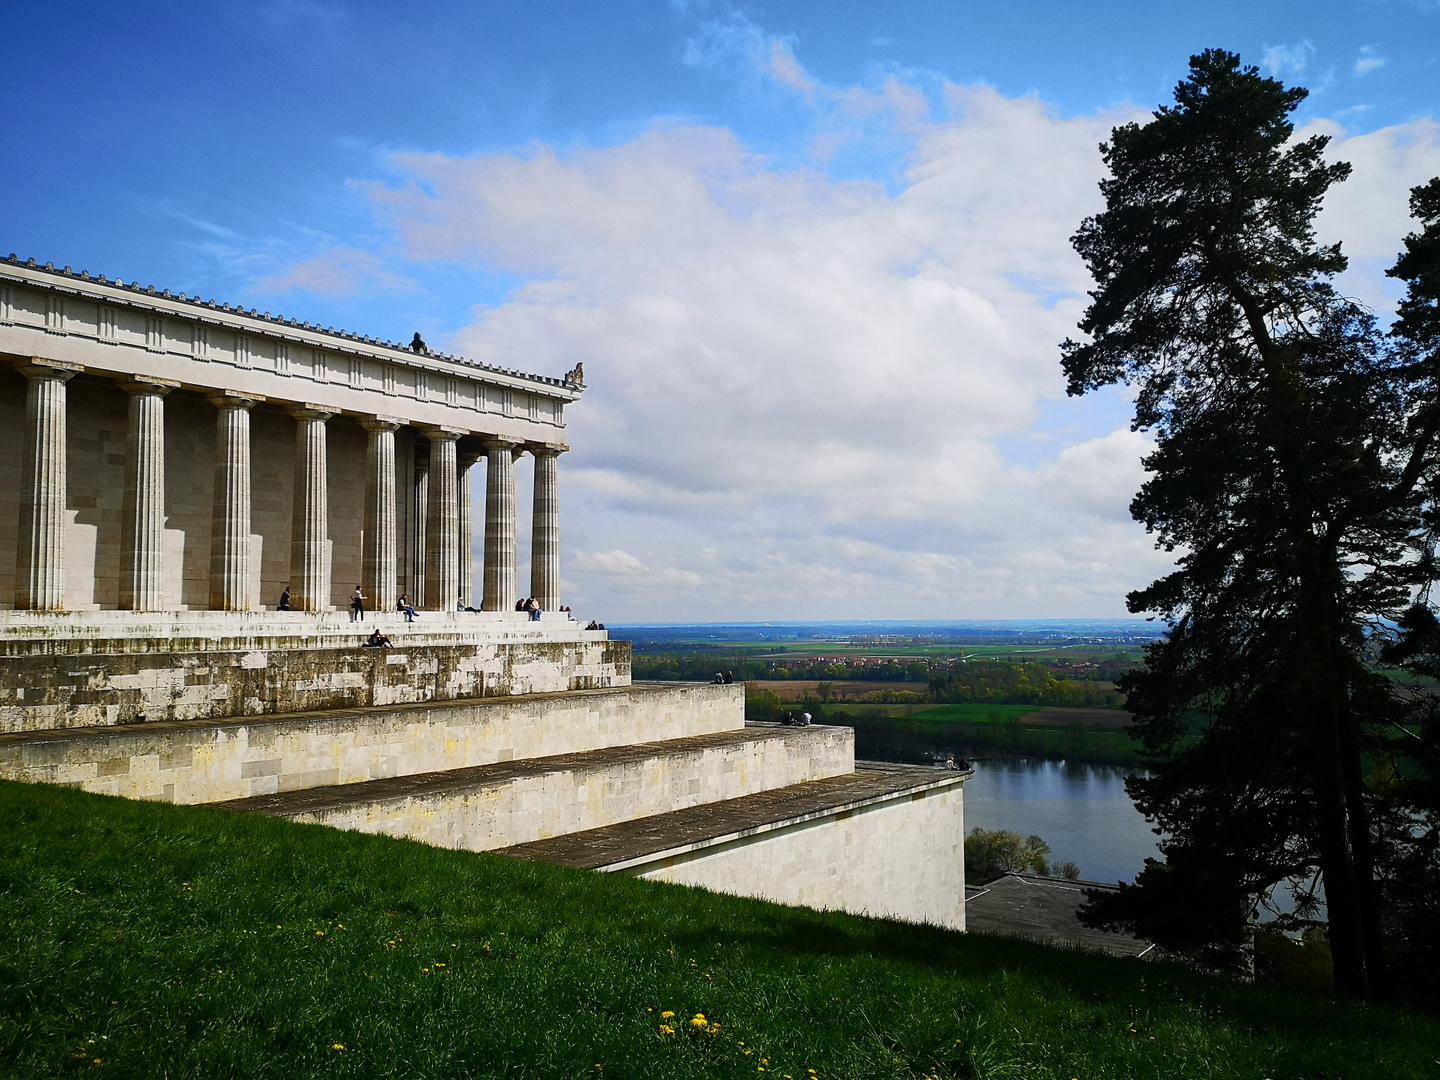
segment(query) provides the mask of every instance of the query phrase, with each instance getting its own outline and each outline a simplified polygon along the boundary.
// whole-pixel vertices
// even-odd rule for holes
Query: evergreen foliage
[[[1083,223],[1073,241],[1097,281],[1081,328],[1089,340],[1062,345],[1071,394],[1123,381],[1138,391],[1134,425],[1155,435],[1146,480],[1131,511],[1177,559],[1177,570],[1127,598],[1131,611],[1163,615],[1170,633],[1147,650],[1147,667],[1122,680],[1137,736],[1154,758],[1155,772],[1128,785],[1138,807],[1162,829],[1164,862],[1150,861],[1133,886],[1091,901],[1086,917],[1098,925],[1122,925],[1169,948],[1224,966],[1242,962],[1250,917],[1284,884],[1295,890],[1301,916],[1315,913],[1322,882],[1336,984],[1356,996],[1386,992],[1386,956],[1404,955],[1411,942],[1382,928],[1397,834],[1381,829],[1382,818],[1404,816],[1370,766],[1400,760],[1420,717],[1375,666],[1375,645],[1428,587],[1434,568],[1431,500],[1440,391],[1434,333],[1434,251],[1418,242],[1402,272],[1413,288],[1394,337],[1383,335],[1370,312],[1336,292],[1331,279],[1347,265],[1339,246],[1317,243],[1312,225],[1327,189],[1346,178],[1350,166],[1325,160],[1326,137],[1295,140],[1290,117],[1307,92],[1265,77],[1231,53],[1208,51],[1192,58],[1189,76],[1149,124],[1117,127],[1102,152],[1111,175],[1101,184],[1106,209]],[[1411,814],[1405,828],[1431,830]]]

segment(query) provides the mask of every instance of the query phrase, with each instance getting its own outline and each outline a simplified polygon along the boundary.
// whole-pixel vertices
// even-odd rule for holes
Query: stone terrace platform
[[[332,710],[219,721],[208,719],[0,734],[0,779],[67,785],[98,793],[182,803],[212,802],[311,788],[559,755],[743,729],[743,686],[644,683],[624,687],[403,706]]]
[[[486,850],[669,814],[679,808],[730,807],[744,796],[793,786],[808,789],[822,779],[854,775],[853,738],[848,728],[814,727],[803,729],[745,729],[366,782],[286,792],[218,803],[219,807],[360,831],[408,837],[443,847]]]
[[[555,614],[533,622],[523,613],[424,612],[413,624],[391,611],[352,624],[348,612],[221,612],[44,614],[0,611],[0,733],[264,715],[620,687],[630,682],[630,646]],[[376,626],[392,638],[392,649],[364,649],[361,642]]]
[[[872,762],[856,762],[854,771],[809,782],[500,849],[498,855],[613,872],[818,908],[838,906],[851,912],[965,929],[962,785],[973,773]]]

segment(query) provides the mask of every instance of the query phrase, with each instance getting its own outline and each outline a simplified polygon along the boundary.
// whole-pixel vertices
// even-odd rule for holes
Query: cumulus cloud
[[[1351,179],[1332,189],[1317,220],[1317,236],[1328,242],[1340,241],[1352,267],[1337,281],[1340,288],[1382,313],[1393,310],[1403,292],[1401,284],[1384,277],[1384,270],[1395,262],[1404,236],[1417,228],[1409,213],[1408,190],[1440,174],[1440,124],[1429,118],[1422,118],[1361,134],[1349,134],[1340,124],[1320,119],[1296,134],[1301,138],[1317,133],[1331,136],[1327,158],[1352,163]]]
[[[1097,144],[1134,110],[1060,118],[1034,97],[1007,98],[989,87],[946,85],[931,96],[897,78],[859,88],[827,87],[762,38],[749,53],[760,73],[812,103],[815,138],[860,118],[907,142],[904,168],[894,183],[836,179],[817,168],[782,164],[749,149],[728,129],[659,125],[620,145],[562,153],[548,146],[465,158],[423,153],[395,159],[413,182],[370,192],[392,217],[409,257],[505,269],[527,279],[503,304],[479,309],[454,344],[478,360],[557,374],[583,360],[591,389],[568,413],[570,452],[562,461],[567,601],[607,619],[1101,616],[1123,614],[1123,596],[1169,566],[1126,510],[1141,481],[1146,437],[1128,430],[1122,394],[1064,400],[1057,343],[1074,332],[1090,281],[1067,240],[1083,217],[1099,208]],[[1425,170],[1435,146],[1434,127],[1419,123],[1335,142],[1357,165],[1352,201],[1335,203],[1325,220],[1366,251],[1399,242],[1405,188],[1395,177]],[[1042,427],[1044,453],[1022,464],[1012,445]]]
[[[410,291],[416,287],[412,281],[387,270],[379,257],[369,252],[352,248],[343,247],[332,249],[320,255],[294,263],[282,273],[261,278],[255,286],[260,292],[279,293],[294,290],[303,290],[330,296],[348,296],[365,289],[382,288],[390,290]]]

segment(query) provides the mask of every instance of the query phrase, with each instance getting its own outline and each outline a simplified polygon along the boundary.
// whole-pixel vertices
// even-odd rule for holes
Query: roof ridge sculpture
[[[127,285],[122,278],[107,279],[102,273],[92,278],[85,269],[75,273],[69,265],[57,269],[51,261],[40,266],[34,257],[21,261],[13,251],[4,261],[8,264],[65,278],[127,290],[141,295],[188,303],[201,307],[319,334],[380,348],[387,348],[412,356],[424,356],[507,376],[575,389],[583,389],[583,377],[577,381],[575,368],[560,379],[490,365],[462,356],[429,350],[415,354],[407,344],[363,335],[357,332],[327,327],[277,315],[214,300],[202,301],[198,294],[189,297],[183,292],[174,295],[169,289],[157,290],[155,285],[143,286],[135,279]]]

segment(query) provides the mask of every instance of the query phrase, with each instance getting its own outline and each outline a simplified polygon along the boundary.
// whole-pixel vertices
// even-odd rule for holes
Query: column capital
[[[208,394],[207,399],[216,409],[238,408],[247,410],[267,399],[262,395],[229,390],[218,390]]]
[[[21,373],[30,378],[48,378],[66,380],[84,371],[84,365],[34,356],[18,365]]]
[[[371,416],[360,421],[362,428],[368,432],[397,431],[406,424],[402,418],[380,415]]]
[[[481,435],[481,444],[488,451],[493,450],[523,448],[520,441],[491,435]]]
[[[309,403],[300,403],[287,407],[286,411],[294,418],[298,420],[312,420],[327,421],[336,414],[336,410],[321,405]]]
[[[445,428],[444,427],[423,425],[417,427],[432,444],[443,443],[454,443],[468,433],[462,430]]]
[[[556,456],[569,450],[568,445],[561,443],[535,442],[526,442],[525,447],[534,457],[549,456]]]
[[[465,468],[472,467],[480,461],[486,459],[487,453],[483,451],[475,451],[457,452],[457,464]]]
[[[177,388],[181,385],[179,381],[149,376],[137,374],[120,382],[121,388],[129,395],[154,394],[163,396],[173,389]]]

